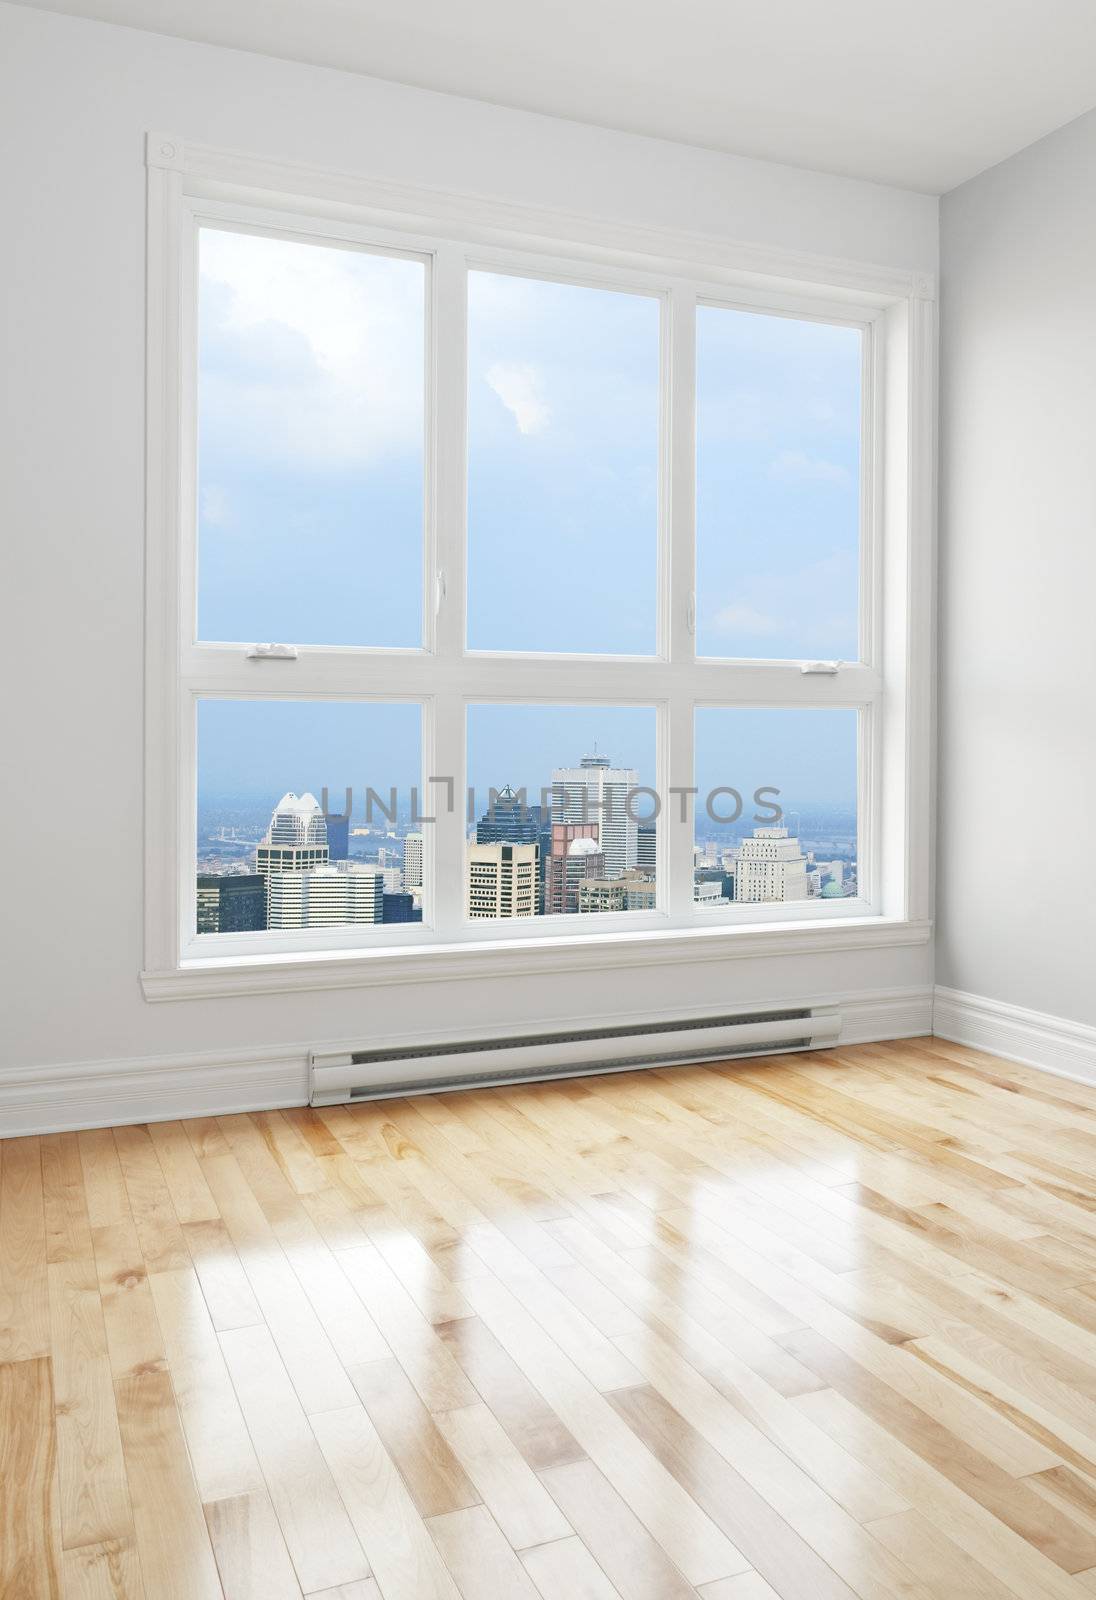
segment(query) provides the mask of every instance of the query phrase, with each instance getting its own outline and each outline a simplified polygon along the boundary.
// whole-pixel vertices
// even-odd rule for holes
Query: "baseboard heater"
[[[632,1070],[636,1068],[718,1061],[752,1055],[824,1048],[837,1042],[842,1022],[838,1006],[822,1006],[649,1022],[632,1025],[430,1043],[419,1046],[310,1053],[310,1104],[321,1106],[404,1095]]]

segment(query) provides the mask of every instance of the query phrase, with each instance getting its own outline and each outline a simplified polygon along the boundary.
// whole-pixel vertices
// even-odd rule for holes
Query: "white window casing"
[[[644,228],[265,161],[148,135],[145,949],[142,985],[149,1000],[571,970],[923,943],[930,933],[933,679],[935,284],[930,276],[732,244],[719,237]],[[206,643],[196,640],[196,240],[200,224],[367,247],[422,259],[427,268],[426,477],[422,648],[297,646],[295,657],[248,656],[256,641]],[[466,273],[481,267],[658,295],[662,322],[658,645],[651,657],[492,653],[466,650]],[[709,659],[695,655],[695,313],[698,302],[850,324],[863,330],[861,477],[861,660],[832,671],[804,671],[801,661]],[[424,923],[196,936],[196,702],[202,698],[411,701],[422,705],[424,808],[431,811],[429,776],[454,776],[457,803],[424,828]],[[658,884],[654,910],[489,922],[466,916],[464,803],[467,707],[478,702],[654,706],[657,720]],[[859,712],[858,897],[702,908],[693,899],[693,829],[671,821],[672,787],[691,787],[696,707],[853,707]]]

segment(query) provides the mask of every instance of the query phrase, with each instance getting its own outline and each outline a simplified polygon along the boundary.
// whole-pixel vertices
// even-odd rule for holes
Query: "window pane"
[[[654,910],[656,867],[652,796],[637,791],[654,783],[656,726],[654,708],[541,705],[473,705],[468,711],[468,837],[465,882],[466,910],[471,920]]]
[[[696,779],[694,897],[699,905],[849,898],[858,892],[857,804],[858,712],[854,709],[777,709],[703,708],[696,712]]]
[[[697,653],[724,657],[858,659],[861,367],[861,332],[856,329],[701,305],[697,314]]]
[[[350,250],[204,228],[200,233],[199,290],[198,626],[200,639],[415,647],[421,643],[422,592],[425,280],[423,263]]]
[[[475,649],[600,653],[651,653],[655,650],[659,439],[659,302],[656,298],[475,271],[469,275],[469,645]]]
[[[332,702],[201,700],[198,707],[197,926],[198,934],[283,932],[291,930],[422,921],[423,830],[412,814],[412,789],[421,787],[421,714],[419,705]]]

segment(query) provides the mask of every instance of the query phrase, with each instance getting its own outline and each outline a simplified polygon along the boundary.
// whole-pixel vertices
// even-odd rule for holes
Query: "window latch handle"
[[[805,675],[837,675],[841,664],[837,661],[809,661],[801,663],[801,673]]]
[[[696,627],[696,607],[695,596],[690,595],[687,602],[686,609],[686,629],[690,636],[695,635]]]
[[[436,573],[435,596],[435,616],[439,614],[447,593],[446,573],[444,568],[439,568]]]
[[[298,650],[295,645],[278,643],[258,643],[249,645],[245,653],[247,659],[277,659],[294,660],[298,659]]]

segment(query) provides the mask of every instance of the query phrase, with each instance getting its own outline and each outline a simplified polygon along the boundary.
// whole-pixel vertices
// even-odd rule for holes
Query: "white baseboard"
[[[1096,1027],[968,993],[937,986],[934,993],[933,1031],[942,1038],[963,1044],[1075,1081],[1096,1085]]]
[[[345,1040],[316,1042],[238,1051],[164,1055],[118,1061],[84,1061],[0,1071],[0,1137],[67,1131],[84,1128],[271,1109],[308,1103],[308,1050],[347,1048]],[[841,1045],[924,1035],[931,1031],[933,995],[928,987],[840,996],[813,996],[802,1004],[840,1004],[842,1014]]]

